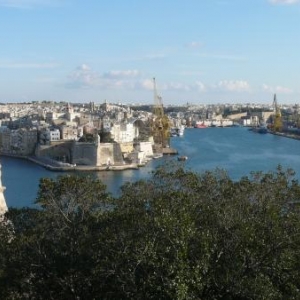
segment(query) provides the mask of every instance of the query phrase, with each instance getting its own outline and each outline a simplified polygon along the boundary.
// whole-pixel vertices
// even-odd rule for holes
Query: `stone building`
[[[61,138],[64,140],[77,140],[78,138],[78,130],[76,126],[70,126],[64,125],[62,126],[61,127]]]
[[[27,129],[23,128],[15,130],[11,130],[7,128],[0,129],[1,143],[0,141],[1,147],[1,151],[6,154],[25,155],[29,155],[34,152],[37,141],[37,129],[33,128]]]

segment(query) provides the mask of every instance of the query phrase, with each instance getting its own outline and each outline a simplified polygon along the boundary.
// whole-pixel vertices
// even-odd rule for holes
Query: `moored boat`
[[[161,153],[157,153],[153,155],[153,159],[157,159],[163,157],[163,154]]]
[[[266,125],[258,125],[260,126],[253,127],[249,130],[253,130],[251,131],[262,134],[264,134],[268,133],[268,130]]]
[[[178,156],[178,161],[185,161],[189,158],[187,156]]]
[[[183,136],[184,134],[185,127],[186,126],[182,125],[178,128],[178,132],[177,130],[178,134],[178,136]]]
[[[202,128],[200,129],[205,128],[207,128],[207,124],[206,126],[204,122],[199,123],[201,122],[197,122],[194,127],[197,128]]]

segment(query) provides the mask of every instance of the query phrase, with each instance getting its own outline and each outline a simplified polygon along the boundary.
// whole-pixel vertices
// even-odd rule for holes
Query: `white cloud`
[[[85,64],[83,64],[78,67],[68,76],[69,80],[67,87],[78,88],[85,88],[92,87],[100,85],[100,77],[96,72],[92,71],[90,67]]]
[[[200,81],[196,81],[196,86],[198,90],[199,91],[204,92],[202,91],[206,91],[206,86]]]
[[[274,93],[275,91],[276,90],[272,87],[265,84],[263,84],[262,87],[263,90],[267,92]]]
[[[91,69],[87,64],[83,64],[80,66],[76,68],[79,70],[86,71],[90,71]]]
[[[246,91],[250,91],[250,86],[248,82],[247,81],[239,80],[222,80],[224,81],[220,81],[217,86],[222,89],[228,91],[237,92]]]
[[[104,77],[111,78],[125,78],[136,77],[140,75],[140,72],[137,70],[113,70],[115,71],[111,71],[104,74]]]
[[[289,94],[293,93],[293,90],[289,88],[286,87],[278,86],[273,87],[266,84],[263,84],[262,87],[263,90],[270,93],[276,93]]]
[[[191,89],[191,87],[189,85],[181,83],[176,82],[172,82],[168,84],[164,87],[169,90],[186,91],[190,91]]]
[[[100,87],[104,89],[114,89],[112,88],[121,89],[133,89],[137,87],[143,87],[139,82],[141,75],[138,70],[115,70],[111,71],[101,74],[93,70],[90,66],[86,64],[82,64],[73,71],[68,77],[68,82],[66,86],[70,88],[95,88]]]
[[[153,90],[153,80],[147,79],[143,80],[141,80],[138,84],[137,86],[143,89],[148,90]]]
[[[166,83],[160,83],[156,85],[156,86],[158,92],[163,91],[185,91],[187,92],[192,90],[194,86],[183,83],[177,82],[170,82]],[[136,89],[149,90],[153,90],[154,86],[153,83],[153,79],[136,79],[138,80],[134,81],[134,85],[128,85],[128,81],[127,83],[127,87],[129,86]]]
[[[270,0],[268,1],[272,4],[282,4],[287,5],[299,3],[299,0]]]
[[[143,78],[142,73],[138,70],[134,69],[130,70],[115,70],[106,72],[102,74],[96,72],[86,64],[82,64],[71,73],[68,78],[69,80],[66,87],[73,88],[92,88],[134,90],[145,90],[149,91],[153,90],[153,78]],[[243,91],[250,91],[250,87],[248,81],[238,80],[226,80],[220,81],[216,86],[208,86],[199,80],[190,84],[178,81],[170,82],[164,82],[162,81],[157,84],[157,89],[158,93],[163,92],[206,92],[213,89],[224,91],[238,92]]]
[[[276,92],[280,93],[289,94],[293,93],[293,90],[285,87],[279,86],[276,87]]]

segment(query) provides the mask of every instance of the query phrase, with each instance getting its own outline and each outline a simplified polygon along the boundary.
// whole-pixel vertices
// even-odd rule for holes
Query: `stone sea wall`
[[[101,164],[99,160],[98,147],[93,143],[84,143],[80,142],[80,143],[75,142],[73,145],[72,154],[72,164],[81,165],[96,166],[100,166]]]
[[[65,141],[63,142],[54,142],[49,145],[40,145],[37,147],[35,155],[40,158],[49,158],[72,164],[88,166],[99,166],[111,164],[123,164],[123,159],[122,150],[120,144],[114,143],[87,143],[72,141]]]

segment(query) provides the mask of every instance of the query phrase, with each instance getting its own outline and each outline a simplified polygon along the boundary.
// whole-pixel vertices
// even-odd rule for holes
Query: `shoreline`
[[[107,166],[108,165],[98,166],[87,166],[83,165],[67,166],[55,166],[48,162],[47,163],[40,160],[39,158],[30,156],[25,156],[10,154],[4,154],[2,152],[0,156],[4,156],[21,159],[24,159],[32,162],[43,167],[48,170],[57,172],[90,171],[112,171],[133,170],[138,170],[139,168],[138,164],[113,165]]]
[[[298,135],[286,133],[277,132],[273,132],[269,131],[268,133],[279,136],[293,139],[298,140],[300,140],[300,136]]]

